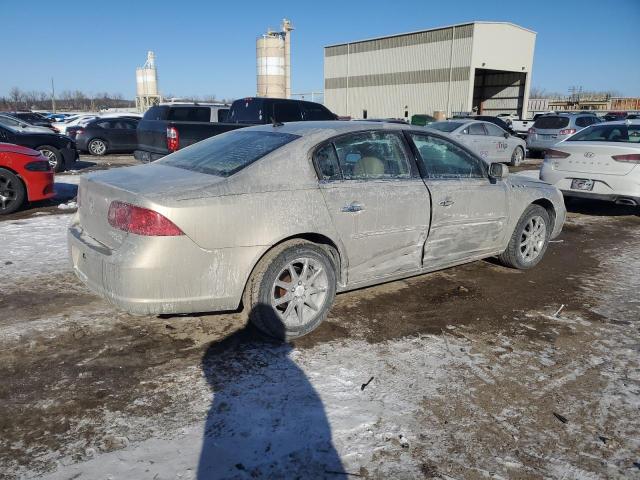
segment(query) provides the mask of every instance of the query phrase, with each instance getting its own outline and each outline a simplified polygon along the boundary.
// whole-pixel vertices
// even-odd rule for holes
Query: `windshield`
[[[250,164],[299,137],[291,134],[261,131],[249,131],[239,130],[212,137],[176,152],[156,162],[175,167],[202,173],[225,177],[232,175]]]
[[[451,132],[463,125],[463,123],[459,122],[444,121],[440,122],[431,123],[428,127],[441,131],[446,132]]]
[[[640,143],[640,125],[604,124],[587,127],[566,140],[569,141],[611,142],[634,143]]]

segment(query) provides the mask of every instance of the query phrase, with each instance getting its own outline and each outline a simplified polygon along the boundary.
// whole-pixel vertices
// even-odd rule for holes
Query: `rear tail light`
[[[41,172],[45,171],[49,171],[51,170],[51,166],[48,161],[49,160],[37,160],[39,161],[34,161],[26,164],[24,169],[31,171],[37,171]]]
[[[613,155],[612,157],[615,161],[622,162],[639,164],[640,162],[640,154],[624,154],[620,155]]]
[[[166,131],[167,141],[167,147],[170,152],[176,152],[179,148],[179,135],[177,129],[174,127],[167,127]]]
[[[536,132],[535,128],[531,127],[530,129],[529,127],[528,133],[531,134],[535,134]]]
[[[563,129],[559,131],[559,135],[571,135],[575,133],[576,133],[577,130],[575,129]]]
[[[145,236],[179,236],[184,234],[176,225],[158,212],[119,201],[113,201],[110,205],[108,213],[108,222],[113,227],[127,232]]]
[[[549,149],[545,151],[545,158],[560,158],[560,159],[569,157],[571,155],[568,153],[557,150]]]

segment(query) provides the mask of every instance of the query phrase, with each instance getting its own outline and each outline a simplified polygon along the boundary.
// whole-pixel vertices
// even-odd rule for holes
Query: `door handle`
[[[439,203],[440,206],[447,207],[453,205],[455,202],[453,200],[447,199],[440,202]]]
[[[364,210],[364,206],[357,202],[352,202],[351,204],[343,206],[341,210],[342,212],[347,213],[353,213],[358,212]]]

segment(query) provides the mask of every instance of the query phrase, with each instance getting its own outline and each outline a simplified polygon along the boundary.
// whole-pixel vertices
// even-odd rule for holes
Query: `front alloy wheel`
[[[526,263],[531,263],[540,255],[544,248],[547,240],[547,231],[546,224],[541,216],[532,216],[529,220],[522,231],[519,250],[522,260]]]

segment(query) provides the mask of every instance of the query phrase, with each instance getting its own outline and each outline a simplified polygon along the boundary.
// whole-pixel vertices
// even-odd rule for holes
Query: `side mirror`
[[[505,132],[504,134],[504,138],[508,139],[510,137],[510,133],[509,132]]]
[[[500,163],[491,163],[489,169],[489,174],[490,178],[495,179],[501,179],[507,176],[509,172],[508,166],[504,164]]]

